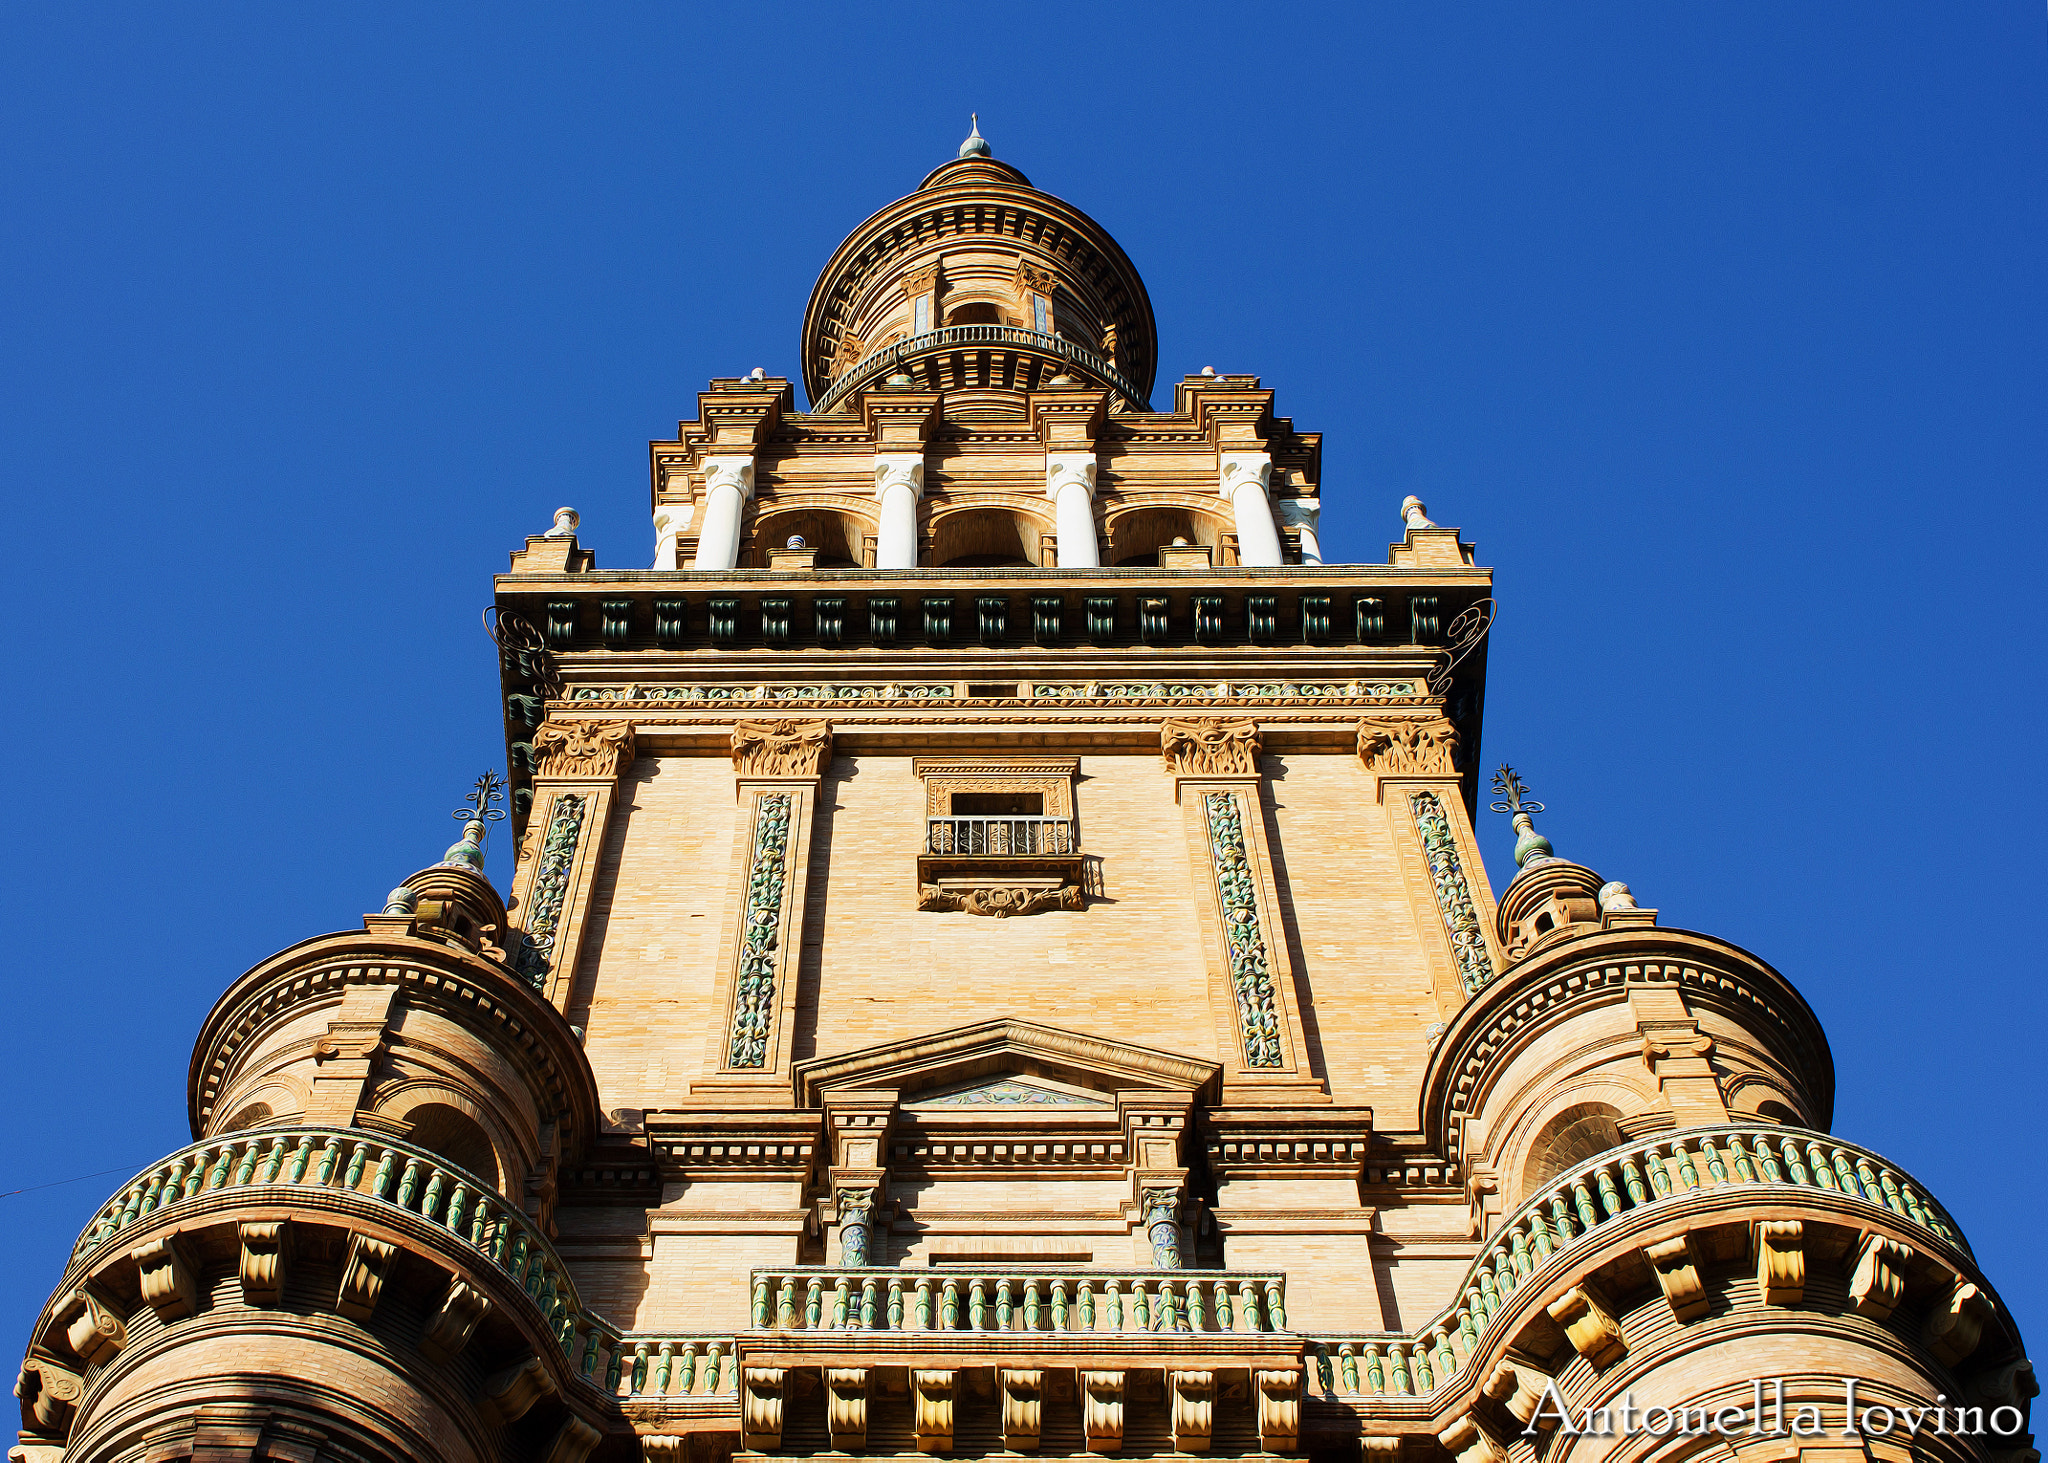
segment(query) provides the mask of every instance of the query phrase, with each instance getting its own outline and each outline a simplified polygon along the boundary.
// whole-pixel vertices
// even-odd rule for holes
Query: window
[[[1034,329],[1040,333],[1051,334],[1051,322],[1050,301],[1042,294],[1034,294],[1032,298]]]
[[[921,294],[915,299],[913,314],[913,334],[923,334],[929,332],[932,327],[932,297],[928,294]]]

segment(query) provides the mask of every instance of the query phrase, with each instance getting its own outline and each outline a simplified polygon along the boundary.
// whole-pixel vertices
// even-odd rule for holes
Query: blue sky
[[[1325,433],[1324,543],[1331,558],[1382,560],[1403,494],[1418,493],[1499,571],[1484,758],[1523,769],[1559,851],[1630,883],[1665,919],[1754,949],[1795,980],[1827,1023],[1839,1071],[1836,1129],[1905,1165],[1950,1207],[2024,1328],[2048,1301],[2035,1220],[2048,1198],[2032,1080],[2041,1038],[2040,762],[2048,120],[2041,3],[1863,4],[701,7],[6,7],[0,14],[0,476],[7,508],[13,783],[3,882],[9,945],[0,1190],[123,1171],[1,1199],[0,1335],[23,1338],[83,1220],[130,1170],[182,1144],[189,1042],[224,985],[273,949],[354,921],[455,836],[448,812],[484,765],[502,765],[493,658],[477,622],[505,553],[570,502],[605,567],[647,561],[646,440],[670,434],[707,378],[760,367],[795,376],[800,314],[817,270],[851,227],[951,154],[975,109],[997,154],[1108,225],[1146,277],[1160,325],[1162,384],[1203,366],[1260,374],[1301,427]],[[1481,816],[1494,881],[1512,871],[1505,819]]]

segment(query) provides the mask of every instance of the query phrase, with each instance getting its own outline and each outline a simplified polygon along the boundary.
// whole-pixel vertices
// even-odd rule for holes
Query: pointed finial
[[[1411,495],[1404,498],[1401,507],[1402,516],[1405,526],[1412,529],[1424,529],[1438,527],[1426,515],[1425,503],[1418,497]]]
[[[442,865],[466,867],[481,873],[484,867],[484,844],[489,822],[502,820],[505,816],[503,809],[492,806],[502,799],[505,782],[491,769],[479,778],[464,807],[454,810],[452,816],[465,822],[463,837],[444,854]]]
[[[1502,798],[1491,805],[1493,812],[1512,814],[1513,827],[1519,835],[1513,852],[1519,869],[1525,869],[1536,863],[1552,859],[1554,855],[1551,843],[1533,829],[1532,814],[1545,811],[1544,805],[1528,797],[1528,790],[1511,766],[1504,764],[1495,772],[1492,781],[1493,790]]]
[[[957,156],[961,159],[972,157],[986,157],[991,155],[989,144],[980,135],[978,129],[978,114],[971,114],[971,134],[960,146]]]

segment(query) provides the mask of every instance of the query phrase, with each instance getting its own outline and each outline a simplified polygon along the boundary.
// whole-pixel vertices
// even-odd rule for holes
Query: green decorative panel
[[[1449,817],[1435,792],[1411,792],[1409,798],[1430,871],[1440,916],[1449,937],[1462,986],[1468,995],[1478,992],[1492,978],[1493,968]]]
[[[557,929],[587,812],[588,798],[580,794],[562,794],[553,801],[534,880],[528,894],[523,936],[515,968],[537,991],[552,966]]]
[[[794,796],[788,793],[769,793],[758,798],[740,945],[728,1058],[732,1068],[764,1068],[772,1035]]]
[[[1228,792],[1206,793],[1204,803],[1240,1036],[1248,1068],[1277,1068],[1283,1065],[1276,996],[1267,942],[1259,912],[1255,874],[1249,858],[1238,797]]]

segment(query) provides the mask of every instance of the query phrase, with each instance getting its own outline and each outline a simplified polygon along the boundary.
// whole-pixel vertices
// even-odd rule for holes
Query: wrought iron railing
[[[864,358],[830,386],[811,409],[818,414],[831,411],[850,394],[874,382],[904,362],[929,353],[962,348],[1015,347],[1064,360],[1118,390],[1134,407],[1144,408],[1147,404],[1135,385],[1099,354],[1053,334],[1014,326],[981,324],[944,327],[897,341]]]
[[[755,1329],[872,1331],[1144,1333],[1149,1332],[1284,1332],[1287,1328],[1283,1272],[989,1268],[935,1269],[799,1267],[753,1270],[751,1320]]]
[[[1075,853],[1076,843],[1071,820],[1036,816],[949,816],[929,818],[924,851],[929,854],[986,856],[1063,855]]]
[[[1557,1256],[1574,1253],[1588,1237],[1626,1215],[1680,1202],[1699,1190],[1755,1188],[1762,1201],[1787,1188],[1827,1189],[1873,1205],[1969,1254],[1956,1224],[1925,1191],[1870,1151],[1809,1130],[1732,1125],[1686,1130],[1610,1150],[1546,1185],[1509,1215],[1471,1265],[1457,1300],[1414,1333],[1316,1337],[1308,1346],[1323,1393],[1339,1395],[1423,1395],[1455,1376],[1468,1357],[1478,1354],[1489,1323],[1515,1289],[1543,1275]]]

